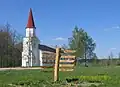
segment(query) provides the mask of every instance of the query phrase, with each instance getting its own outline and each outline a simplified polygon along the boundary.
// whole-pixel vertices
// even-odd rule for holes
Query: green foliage
[[[117,66],[120,66],[120,60],[117,60],[116,63]]]
[[[98,87],[94,84],[92,84],[88,87]]]
[[[76,57],[82,57],[83,58],[85,54],[85,52],[87,56],[91,58],[92,56],[93,58],[93,52],[96,46],[96,44],[95,44],[93,39],[89,36],[88,36],[87,32],[83,31],[85,30],[81,28],[80,29],[76,26],[73,31],[72,33],[72,37],[69,38],[69,45],[70,49],[75,50],[76,50],[76,54],[75,52]]]
[[[108,81],[112,78],[106,75],[101,76],[97,75],[98,76],[79,76],[69,77],[66,79],[78,79],[82,82],[101,82]]]
[[[0,67],[11,67],[20,66],[21,64],[21,56],[22,46],[22,42],[21,44],[22,39],[21,35],[17,34],[18,33],[14,30],[12,30],[9,24],[6,25],[1,28],[0,26]]]
[[[27,80],[25,81],[13,82],[12,85],[21,86],[29,87],[27,86],[31,87],[34,86],[37,86],[38,87],[42,85],[39,83],[45,83],[45,81],[43,80],[36,80],[38,81],[34,80]]]

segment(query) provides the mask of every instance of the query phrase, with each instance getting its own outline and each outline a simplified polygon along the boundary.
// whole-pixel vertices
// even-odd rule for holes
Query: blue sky
[[[114,56],[117,56],[118,52],[120,52],[120,4],[120,0],[0,0],[0,23],[1,25],[6,23],[7,22],[15,29],[21,34],[25,35],[25,29],[28,17],[29,8],[32,8],[36,27],[36,31],[37,35],[44,45],[45,44],[49,45],[62,44],[67,44],[67,38],[71,36],[73,28],[74,28],[76,24],[79,28],[84,28],[88,33],[96,42],[97,46],[95,51],[99,57],[107,57],[111,51],[113,52]]]

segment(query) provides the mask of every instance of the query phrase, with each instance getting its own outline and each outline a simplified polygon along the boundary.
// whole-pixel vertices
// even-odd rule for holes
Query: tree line
[[[21,60],[22,46],[22,40],[23,36],[19,34],[7,23],[6,25],[0,26],[0,67],[10,67],[21,66]]]

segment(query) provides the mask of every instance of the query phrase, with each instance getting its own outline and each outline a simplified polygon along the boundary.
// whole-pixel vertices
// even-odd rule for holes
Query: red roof
[[[35,28],[34,19],[33,18],[32,9],[30,7],[30,10],[28,20],[27,27],[25,28]]]

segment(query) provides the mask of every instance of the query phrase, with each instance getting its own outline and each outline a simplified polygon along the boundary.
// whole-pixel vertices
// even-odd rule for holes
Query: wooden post
[[[56,57],[55,61],[54,74],[54,81],[58,81],[59,79],[59,65],[60,55],[60,51],[61,49],[60,48],[56,48]]]

